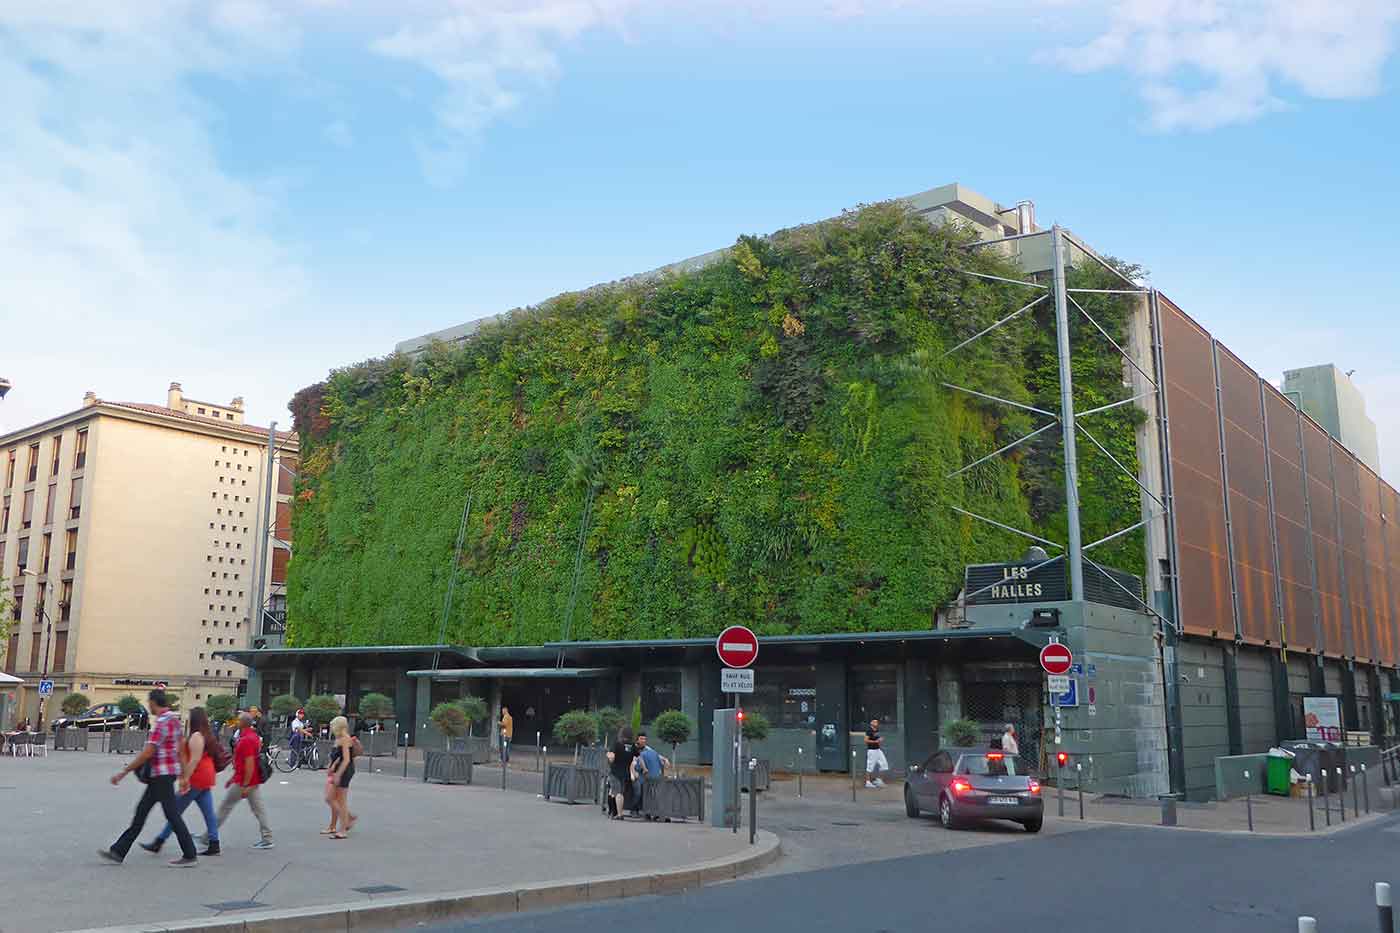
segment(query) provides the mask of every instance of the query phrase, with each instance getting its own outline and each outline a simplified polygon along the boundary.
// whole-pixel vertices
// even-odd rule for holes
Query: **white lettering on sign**
[[[756,649],[753,644],[745,642],[724,642],[721,646],[722,650],[727,651],[733,651],[743,653],[751,653]]]
[[[726,668],[721,670],[721,692],[728,693],[753,693],[755,680],[753,669],[744,669]]]
[[[1047,675],[1047,682],[1049,693],[1057,695],[1067,693],[1070,689],[1070,678],[1066,675]]]

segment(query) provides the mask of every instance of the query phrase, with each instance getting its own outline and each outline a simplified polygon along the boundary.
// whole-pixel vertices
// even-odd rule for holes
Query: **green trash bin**
[[[1267,760],[1266,773],[1266,779],[1267,792],[1272,795],[1289,797],[1291,789],[1291,781],[1292,759],[1280,756],[1269,756]]]

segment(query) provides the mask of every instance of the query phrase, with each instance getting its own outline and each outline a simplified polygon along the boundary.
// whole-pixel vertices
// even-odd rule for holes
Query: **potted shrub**
[[[444,737],[445,750],[424,749],[424,781],[437,780],[446,783],[471,783],[472,771],[472,754],[467,751],[454,751],[452,747],[454,740],[465,736],[470,729],[471,721],[461,701],[441,702],[430,711],[429,719]]]
[[[624,714],[616,707],[606,706],[598,709],[594,714],[597,725],[597,739],[604,744],[609,744],[615,737],[625,722]]]
[[[54,730],[54,749],[82,750],[86,748],[87,736],[86,730],[81,729],[74,725]],[[64,716],[77,717],[91,707],[90,699],[82,693],[70,692],[62,698],[59,705]]]
[[[60,707],[65,716],[75,717],[88,710],[91,706],[90,700],[86,695],[79,692],[70,692],[61,700]]]
[[[221,694],[219,695],[211,695],[204,704],[206,712],[216,735],[220,734],[223,726],[237,714],[238,698],[232,694]]]
[[[144,708],[138,699],[133,694],[126,694],[118,699],[117,704],[120,711],[127,719],[130,723],[131,717],[135,716],[142,712]]]
[[[596,716],[584,710],[571,710],[562,715],[555,723],[553,731],[555,739],[566,746],[572,745],[574,749],[574,758],[577,762],[579,747],[596,741],[598,725]]]
[[[977,745],[981,735],[981,730],[977,723],[971,720],[963,718],[949,721],[942,728],[943,737],[952,745],[956,747],[971,747]]]
[[[372,755],[393,755],[397,752],[394,730],[384,731],[384,721],[395,718],[395,709],[393,700],[382,693],[372,692],[361,696],[358,705],[358,711],[361,721],[368,720],[374,722],[375,728],[368,734],[363,737],[366,753]]]
[[[681,711],[672,709],[660,713],[652,725],[652,732],[660,740],[671,744],[673,753],[671,757],[674,770],[676,766],[678,745],[688,741],[694,730],[694,725],[691,719]],[[678,776],[678,771],[671,776]]]
[[[284,720],[290,719],[298,709],[303,708],[304,704],[302,699],[289,693],[275,696],[269,705],[269,712],[274,716]]]
[[[545,798],[562,797],[569,803],[584,799],[596,802],[602,773],[599,769],[581,766],[578,761],[580,747],[595,741],[598,734],[598,715],[582,709],[568,711],[557,719],[552,730],[554,737],[559,743],[574,746],[574,763],[566,765],[547,764],[545,779]]]

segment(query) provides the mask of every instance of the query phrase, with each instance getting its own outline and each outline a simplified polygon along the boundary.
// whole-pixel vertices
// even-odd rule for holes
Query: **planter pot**
[[[391,731],[380,731],[371,733],[361,733],[359,737],[366,756],[385,756],[394,757],[397,753],[397,735]]]
[[[579,767],[600,772],[607,770],[606,749],[600,746],[589,746],[579,750],[578,763]]]
[[[424,763],[423,782],[434,781],[450,784],[472,784],[473,759],[471,755],[465,752],[424,750]]]
[[[88,746],[88,734],[86,729],[75,727],[67,727],[56,731],[54,735],[54,750],[73,750],[86,751]]]
[[[570,804],[581,802],[599,804],[599,792],[603,773],[599,770],[568,764],[563,765],[547,764],[544,779],[544,796],[546,800],[559,798]]]
[[[471,754],[473,764],[485,764],[493,761],[490,738],[474,736],[450,739],[450,748],[453,753]]]
[[[770,790],[771,782],[771,765],[769,759],[759,758],[755,769],[752,773],[753,777],[753,782],[761,792]],[[745,791],[750,790],[750,773],[745,762],[741,774],[741,789]]]
[[[147,742],[150,734],[148,730],[123,729],[109,734],[109,751],[127,754],[133,754],[139,752]]]
[[[704,818],[704,805],[705,787],[703,778],[648,780],[642,784],[642,813],[651,817],[678,820],[694,819],[702,822]]]

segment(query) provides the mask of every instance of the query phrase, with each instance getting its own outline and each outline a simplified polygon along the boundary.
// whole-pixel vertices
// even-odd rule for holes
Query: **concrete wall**
[[[1178,648],[1183,735],[1187,799],[1202,800],[1211,798],[1215,791],[1215,758],[1230,755],[1229,733],[1225,700],[1225,679],[1221,642],[1182,641]]]

